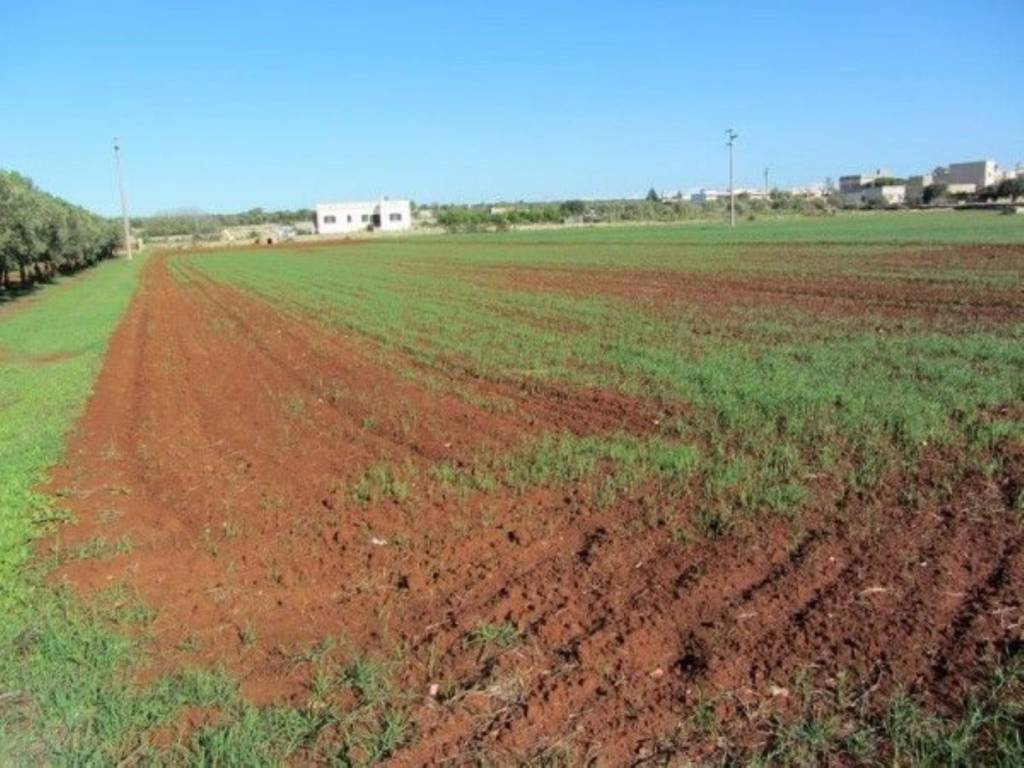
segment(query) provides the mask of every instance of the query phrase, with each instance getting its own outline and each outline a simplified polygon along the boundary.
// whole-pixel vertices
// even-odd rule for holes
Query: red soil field
[[[430,371],[419,377],[399,374],[417,367],[317,325],[189,272],[187,284],[173,277],[164,258],[155,258],[111,344],[106,364],[50,490],[75,488],[65,499],[77,521],[61,530],[60,545],[130,536],[132,551],[108,558],[65,563],[55,574],[83,593],[123,581],[155,609],[152,674],[186,664],[225,664],[255,702],[297,701],[306,695],[309,667],[292,663],[287,652],[331,635],[366,653],[403,648],[397,678],[412,701],[413,740],[394,757],[395,764],[430,764],[477,754],[525,760],[560,742],[611,766],[658,757],[657,736],[689,713],[702,694],[730,691],[718,705],[720,717],[741,724],[751,711],[787,710],[786,684],[811,666],[827,675],[850,668],[879,690],[905,684],[941,709],[1021,643],[1024,531],[1005,514],[1007,489],[977,476],[964,478],[947,503],[907,511],[894,502],[896,488],[867,499],[846,498],[822,482],[822,511],[808,513],[798,530],[783,521],[756,523],[732,536],[680,544],[655,520],[646,525],[643,499],[626,499],[600,510],[575,491],[490,492],[484,500],[419,487],[406,503],[353,501],[348,488],[375,461],[407,462],[423,471],[437,461],[468,462],[481,450],[513,448],[537,430],[566,429],[583,434],[651,432],[666,414],[657,405],[600,391],[562,391]],[[730,301],[818,303],[835,284],[782,282],[784,296],[767,296],[737,277],[714,288]],[[525,639],[506,651],[485,654],[465,640],[480,621],[516,623]],[[710,279],[668,287],[673,300],[708,291]],[[567,287],[547,273],[527,277],[530,287]],[[941,285],[924,294],[925,305],[944,300]],[[994,320],[1010,312],[988,297]],[[617,290],[594,277],[584,289]],[[929,483],[926,463],[910,483]],[[901,302],[882,294],[879,300],[903,312]]]
[[[960,246],[916,250],[902,248],[885,257],[873,257],[877,267],[895,271],[889,278],[779,273],[770,275],[720,271],[705,273],[659,269],[622,269],[567,267],[500,266],[477,270],[476,278],[517,290],[558,292],[577,296],[607,295],[672,312],[690,306],[705,316],[716,317],[750,311],[799,311],[815,319],[878,322],[920,321],[935,329],[960,328],[966,323],[981,327],[1024,322],[1024,291],[1019,287],[1003,287],[939,279],[921,280],[922,269],[964,269],[983,276],[986,269],[1016,269],[1024,248],[1004,245],[998,247]],[[747,246],[740,251],[756,265],[770,252],[773,265],[791,265],[795,273],[810,250],[803,246],[786,245],[782,255],[777,244],[768,249]],[[912,267],[917,279],[899,274],[901,266]]]

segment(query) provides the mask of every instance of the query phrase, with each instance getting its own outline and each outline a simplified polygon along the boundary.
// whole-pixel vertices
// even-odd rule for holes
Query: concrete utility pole
[[[133,256],[127,201],[122,172],[120,158],[120,147],[117,137],[115,137],[113,147],[116,170],[118,182],[123,222],[123,226],[127,260],[132,260]]]
[[[733,160],[733,147],[738,135],[733,129],[730,128],[725,131],[727,139],[727,144],[729,151],[729,185],[730,207],[730,226],[735,228],[735,200],[733,176],[734,165]]]
[[[769,168],[765,166],[764,173],[764,189],[766,197],[769,193]]]

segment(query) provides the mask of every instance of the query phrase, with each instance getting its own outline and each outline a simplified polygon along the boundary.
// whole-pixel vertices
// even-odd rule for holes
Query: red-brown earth
[[[1006,284],[1006,275],[1019,276],[1022,246],[954,246],[884,250],[869,257],[878,273],[869,277],[837,274],[841,269],[817,276],[808,265],[821,264],[821,252],[805,246],[775,246],[771,248],[740,247],[735,271],[688,271],[656,268],[636,269],[505,265],[473,268],[471,279],[515,290],[556,292],[577,296],[606,295],[674,314],[691,308],[706,318],[739,315],[746,318],[759,311],[766,317],[783,312],[799,312],[815,320],[855,322],[915,322],[934,329],[962,329],[967,322],[975,327],[1024,322],[1024,284]],[[973,281],[956,276],[957,271],[971,273]],[[1003,285],[991,283],[1004,277]],[[773,272],[762,273],[767,264]]]
[[[655,404],[607,393],[482,380],[418,366],[185,270],[186,280],[173,277],[165,258],[156,258],[115,335],[94,393],[49,488],[60,491],[77,520],[44,546],[68,549],[98,537],[131,539],[130,552],[62,564],[55,575],[83,593],[124,583],[155,609],[149,674],[194,664],[225,664],[255,702],[301,701],[311,668],[294,662],[294,653],[329,636],[340,640],[337,654],[355,651],[392,656],[413,724],[412,740],[393,758],[397,764],[429,764],[486,754],[500,761],[535,758],[551,747],[567,746],[576,760],[618,765],[657,755],[657,739],[689,715],[699,698],[721,692],[719,717],[738,724],[756,707],[786,708],[777,692],[810,667],[830,674],[850,670],[882,689],[905,684],[941,709],[1021,644],[1024,530],[1008,513],[1007,483],[1019,482],[1020,454],[1004,483],[966,476],[943,503],[929,502],[912,511],[894,503],[895,491],[864,499],[846,496],[823,480],[819,502],[796,524],[781,520],[754,521],[729,536],[680,542],[642,495],[597,508],[579,488],[458,494],[424,479],[439,462],[468,465],[483,453],[512,450],[537,432],[564,429],[580,434],[653,433],[667,413]],[[418,477],[407,499],[356,501],[351,490],[365,470],[382,461]],[[482,650],[466,642],[473,629],[483,622],[514,622],[523,639],[506,650]],[[723,286],[714,301],[741,299],[760,290],[744,282]],[[700,294],[711,278],[669,289]],[[909,483],[932,483],[927,461]],[[692,744],[692,757],[714,746]]]

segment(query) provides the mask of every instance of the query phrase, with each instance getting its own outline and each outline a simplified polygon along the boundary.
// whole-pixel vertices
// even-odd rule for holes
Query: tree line
[[[531,203],[527,202],[465,205],[440,205],[422,207],[432,211],[435,222],[450,232],[499,231],[520,225],[574,222],[584,223],[641,222],[671,222],[695,220],[714,220],[725,216],[728,206],[728,199],[697,203],[679,198],[662,198],[652,189],[644,199],[594,200],[571,200],[549,203]],[[736,195],[736,213],[749,217],[762,214],[791,213],[810,215],[830,213],[841,204],[841,199],[809,198],[774,189],[768,199],[753,198],[745,194]]]
[[[268,224],[290,225],[300,221],[314,221],[314,212],[310,209],[280,210],[266,210],[262,208],[254,208],[240,213],[212,214],[198,210],[184,209],[172,211],[145,217],[132,218],[133,230],[140,231],[145,238],[177,236],[191,236],[196,239],[216,238],[225,228],[239,226],[254,226]]]
[[[112,256],[120,241],[117,224],[38,189],[31,180],[15,172],[0,169],[0,289],[7,290],[13,287],[11,272],[17,272],[21,287],[52,279],[58,272],[68,274]]]

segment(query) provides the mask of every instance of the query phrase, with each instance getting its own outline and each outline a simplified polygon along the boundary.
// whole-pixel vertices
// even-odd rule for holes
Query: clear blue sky
[[[1007,165],[1024,160],[1024,1],[975,2],[690,2],[488,3],[438,2],[61,2],[0,0],[0,165],[22,171],[48,190],[105,214],[118,209],[109,149],[113,135],[122,137],[131,205],[138,214],[191,205],[212,211],[310,206],[318,200],[394,196],[425,202],[615,196],[725,184],[724,128],[732,126],[741,134],[737,147],[738,184],[756,185],[766,164],[778,184],[799,184],[881,165],[903,175],[955,160],[992,157]]]

